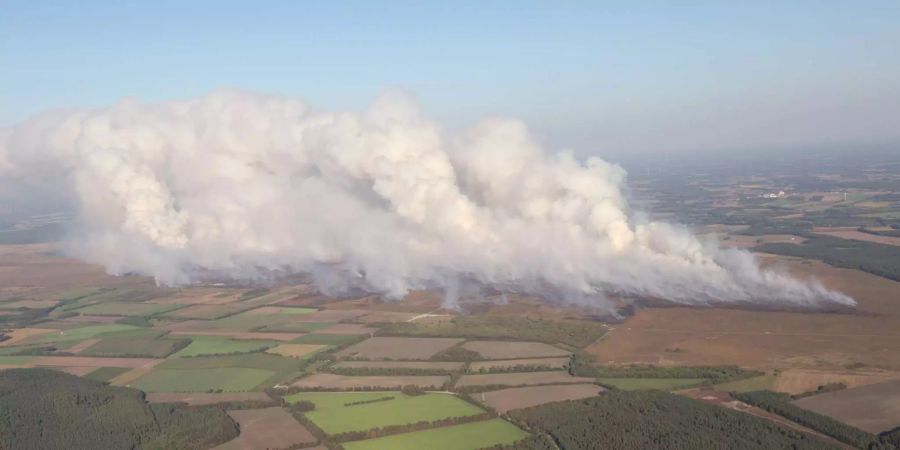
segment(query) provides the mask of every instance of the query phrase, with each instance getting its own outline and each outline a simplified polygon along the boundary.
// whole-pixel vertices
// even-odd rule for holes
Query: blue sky
[[[551,148],[569,146],[586,153],[738,149],[866,143],[900,142],[900,1],[892,1],[610,2],[454,2],[156,1],[36,1],[0,0],[0,126],[8,126],[44,109],[62,107],[100,106],[125,96],[154,100],[193,97],[224,86],[302,97],[324,109],[365,107],[384,88],[401,88],[416,94],[427,113],[453,127],[466,125],[488,114],[522,117]]]

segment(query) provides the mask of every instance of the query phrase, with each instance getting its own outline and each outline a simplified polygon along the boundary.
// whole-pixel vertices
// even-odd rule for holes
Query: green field
[[[191,337],[192,341],[190,345],[172,356],[179,357],[187,357],[203,355],[218,355],[236,353],[246,353],[263,350],[278,344],[278,341],[266,340],[237,340],[226,337],[212,336],[198,336]]]
[[[61,330],[57,333],[52,333],[40,336],[34,343],[46,343],[70,341],[78,341],[98,337],[102,337],[106,335],[120,332],[136,330],[141,330],[141,328],[136,326],[119,324],[104,324],[100,325],[93,325],[65,330]]]
[[[99,381],[109,381],[117,376],[129,371],[133,369],[129,368],[110,367],[102,367],[91,372],[84,376],[84,378]]]
[[[217,370],[234,368],[245,369],[257,369],[271,372],[270,376],[253,386],[258,389],[268,387],[291,378],[299,372],[302,363],[296,359],[263,353],[249,353],[237,355],[209,356],[186,358],[169,358],[158,365],[156,369],[172,369],[188,371],[193,370],[204,372],[208,376],[213,378],[217,377]]]
[[[218,368],[214,369],[155,369],[148,374],[131,383],[129,386],[149,392],[205,392],[209,390],[238,391],[247,391],[252,390],[274,375],[275,371],[253,368]]]
[[[178,339],[134,338],[125,338],[116,336],[104,339],[81,352],[79,355],[90,356],[117,357],[149,357],[160,358],[165,357],[175,351],[187,341],[184,339]]]
[[[352,431],[364,431],[375,428],[396,425],[403,425],[423,421],[431,422],[447,418],[477,415],[485,411],[453,395],[445,394],[426,394],[415,396],[409,396],[395,392],[338,393],[326,392],[304,392],[285,397],[286,402],[305,400],[313,402],[316,406],[315,410],[304,414],[328,435]],[[348,406],[343,405],[351,402],[377,399],[392,395],[391,400]]]
[[[626,391],[654,389],[659,390],[668,390],[700,384],[706,379],[700,378],[597,378],[600,383],[618,388]]]
[[[92,305],[81,308],[74,311],[82,314],[93,315],[113,315],[136,316],[148,316],[174,310],[182,307],[183,305],[160,304],[129,302],[107,302]]]
[[[343,443],[344,450],[473,450],[499,445],[510,444],[528,436],[528,433],[501,419],[490,420],[400,434],[380,438]]]
[[[748,392],[762,390],[769,390],[773,385],[776,378],[774,374],[767,374],[751,378],[729,382],[717,385],[714,386],[714,389],[719,391],[734,392]]]
[[[20,365],[25,364],[34,359],[34,356],[0,356],[0,365]]]

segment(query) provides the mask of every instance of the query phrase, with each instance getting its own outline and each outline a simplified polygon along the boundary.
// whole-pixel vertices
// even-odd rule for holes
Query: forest
[[[692,399],[659,391],[610,391],[605,395],[587,399],[554,403],[513,412],[510,417],[527,430],[551,439],[559,449],[566,450],[582,449],[635,448],[695,449],[704,448],[727,449],[765,449],[786,448],[815,450],[835,448],[826,443],[794,430],[751,415],[700,402]],[[547,441],[536,437],[517,444],[515,449],[542,450],[552,448]]]
[[[0,448],[23,450],[57,448],[124,449],[147,449],[174,448],[192,450],[207,449],[235,438],[239,432],[237,424],[221,409],[216,407],[188,407],[178,404],[148,404],[142,391],[107,384],[47,369],[10,369],[0,372]]]

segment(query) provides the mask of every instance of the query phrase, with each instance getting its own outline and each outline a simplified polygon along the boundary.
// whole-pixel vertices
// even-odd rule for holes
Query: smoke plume
[[[0,133],[0,171],[5,181],[41,186],[40,192],[55,192],[77,211],[77,230],[67,243],[77,257],[104,265],[112,273],[137,272],[154,276],[161,284],[182,285],[210,276],[250,279],[309,272],[322,291],[336,293],[356,288],[398,299],[410,290],[443,288],[451,307],[457,292],[473,286],[538,295],[547,299],[612,308],[605,295],[653,297],[696,306],[713,302],[748,302],[802,306],[854,303],[849,297],[759,266],[749,252],[721,249],[692,235],[684,227],[634,219],[621,190],[626,175],[622,168],[594,157],[581,162],[569,153],[545,154],[519,120],[488,118],[462,133],[448,133],[422,115],[414,101],[400,94],[385,94],[363,113],[316,111],[297,99],[259,95],[236,91],[219,91],[196,100],[150,104],[127,99],[105,109],[44,114]]]

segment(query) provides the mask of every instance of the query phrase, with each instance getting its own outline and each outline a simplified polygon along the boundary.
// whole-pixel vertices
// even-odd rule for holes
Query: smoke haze
[[[490,118],[461,133],[448,133],[422,115],[414,101],[400,94],[385,94],[363,113],[316,111],[297,99],[220,90],[198,100],[152,104],[124,100],[106,109],[49,113],[0,132],[0,171],[3,183],[18,186],[14,191],[41,193],[35,201],[68,203],[77,213],[76,228],[67,243],[74,256],[103,265],[112,273],[139,272],[171,285],[189,284],[210,276],[255,279],[298,273],[312,274],[318,287],[329,294],[359,289],[397,299],[413,289],[443,289],[452,308],[458,294],[474,286],[537,295],[554,301],[586,304],[613,311],[606,294],[651,297],[694,306],[715,302],[749,302],[808,307],[830,304],[853,305],[850,297],[760,266],[747,251],[718,249],[716,242],[704,242],[680,226],[636,219],[621,191],[626,175],[622,168],[593,157],[581,162],[569,153],[545,154],[519,120]]]

